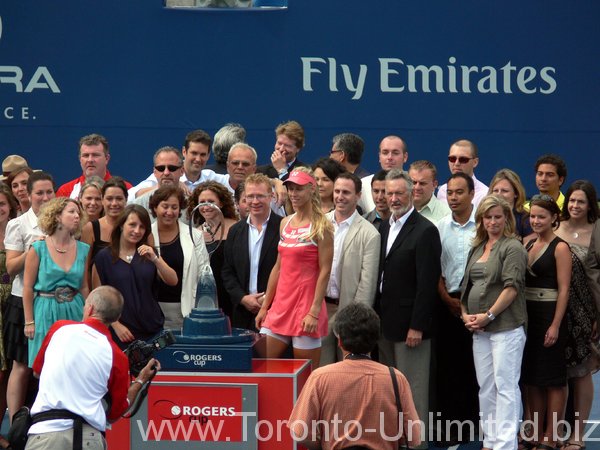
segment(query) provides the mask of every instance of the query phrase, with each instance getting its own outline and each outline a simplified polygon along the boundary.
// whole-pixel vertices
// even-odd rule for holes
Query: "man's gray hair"
[[[95,316],[103,322],[109,324],[118,320],[122,312],[124,300],[122,295],[118,290],[111,286],[101,286],[91,291],[86,300],[86,302],[94,307]]]
[[[245,142],[246,136],[246,131],[241,124],[234,123],[228,123],[218,130],[215,134],[213,140],[212,152],[216,162],[220,164],[225,164],[227,161],[228,153],[233,145],[240,142]]]
[[[396,168],[389,171],[385,178],[386,181],[396,180],[403,179],[406,183],[408,193],[411,194],[413,190],[413,183],[407,172]]]
[[[153,165],[157,164],[156,163],[156,160],[159,155],[165,153],[173,153],[177,155],[179,161],[179,165],[183,165],[183,156],[180,150],[174,147],[169,146],[165,146],[160,148],[155,152],[155,153],[153,157]]]
[[[240,141],[232,146],[231,147],[228,154],[228,158],[226,159],[229,159],[229,154],[235,149],[242,148],[240,149],[245,149],[250,150],[253,155],[255,165],[257,161],[257,153],[255,149],[249,145]]]

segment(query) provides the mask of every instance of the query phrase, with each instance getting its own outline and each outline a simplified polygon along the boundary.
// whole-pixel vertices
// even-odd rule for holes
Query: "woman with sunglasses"
[[[271,273],[262,305],[256,317],[256,328],[266,335],[265,352],[267,358],[280,358],[291,342],[293,349],[294,357],[300,359],[311,359],[313,368],[319,367],[322,337],[328,334],[328,322],[324,299],[331,269],[333,254],[333,227],[322,211],[317,190],[317,184],[312,171],[304,167],[296,167],[285,182],[290,200],[295,213],[281,222],[280,231],[279,255]]]
[[[522,371],[522,381],[526,388],[526,404],[533,420],[533,437],[539,439],[538,450],[549,450],[554,448],[557,442],[556,427],[564,415],[567,391],[566,387],[567,377],[566,372],[565,349],[567,334],[565,315],[567,307],[572,266],[571,253],[568,245],[553,232],[559,225],[560,210],[553,198],[546,194],[533,196],[530,205],[530,223],[536,237],[525,243],[528,254],[528,265],[525,294],[527,302],[528,328],[527,340],[524,351]]]

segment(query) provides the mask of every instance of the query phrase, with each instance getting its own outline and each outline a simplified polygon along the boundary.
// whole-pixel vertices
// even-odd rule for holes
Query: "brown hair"
[[[134,204],[130,204],[125,207],[113,229],[110,242],[111,254],[113,258],[113,262],[115,262],[119,259],[120,241],[124,225],[130,215],[134,214],[138,217],[145,229],[144,234],[140,240],[136,243],[136,248],[147,243],[148,237],[151,233],[151,223],[150,218],[146,209],[140,205]]]
[[[152,216],[156,218],[156,214],[155,210],[161,202],[168,200],[172,196],[178,200],[180,210],[179,213],[179,218],[186,205],[186,201],[185,196],[182,190],[179,186],[175,185],[166,185],[158,188],[151,196],[149,200],[149,209]]]
[[[289,121],[278,125],[275,131],[276,137],[280,135],[284,135],[293,141],[298,149],[303,148],[305,143],[305,135],[303,127],[299,123],[295,121]]]
[[[222,205],[220,209],[223,214],[224,218],[235,219],[239,219],[234,202],[233,197],[227,188],[221,184],[214,181],[208,181],[200,184],[195,188],[188,200],[187,216],[190,221],[191,219],[191,215],[194,209],[199,203],[198,199],[201,193],[206,190],[209,190],[217,196]],[[204,222],[204,219],[200,214],[193,219],[196,226]]]

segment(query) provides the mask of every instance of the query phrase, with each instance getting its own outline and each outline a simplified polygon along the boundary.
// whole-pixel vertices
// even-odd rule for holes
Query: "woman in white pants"
[[[473,353],[478,383],[481,423],[484,434],[483,450],[513,450],[517,448],[517,438],[521,409],[521,396],[519,384],[522,356],[525,342],[526,306],[523,294],[527,261],[527,253],[515,234],[515,220],[509,204],[500,197],[487,196],[481,202],[476,212],[476,234],[468,260],[463,281],[461,302],[462,318],[467,328],[473,332]]]

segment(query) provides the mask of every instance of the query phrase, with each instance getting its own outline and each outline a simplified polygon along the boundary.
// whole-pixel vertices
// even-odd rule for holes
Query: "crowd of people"
[[[225,125],[213,138],[201,129],[187,134],[182,148],[163,147],[154,152],[151,174],[135,186],[109,172],[109,141],[98,133],[82,137],[78,146],[82,175],[57,188],[51,174],[30,168],[23,156],[11,155],[4,159],[0,184],[0,288],[2,304],[2,338],[0,344],[0,416],[7,408],[11,417],[26,401],[33,363],[48,330],[59,319],[81,320],[88,291],[101,286],[114,286],[124,298],[122,315],[109,326],[113,339],[122,349],[135,339],[149,340],[164,328],[178,329],[194,305],[196,286],[202,274],[211,271],[216,281],[218,303],[235,327],[251,329],[265,336],[255,349],[263,357],[282,357],[291,345],[293,357],[311,359],[314,368],[340,363],[346,358],[373,359],[398,369],[412,393],[411,415],[420,417],[424,430],[434,430],[424,441],[410,441],[426,449],[427,439],[451,444],[470,439],[468,423],[483,426],[483,448],[493,450],[523,448],[581,450],[586,446],[581,437],[593,400],[592,374],[600,367],[597,325],[600,308],[600,231],[596,190],[589,181],[577,180],[563,194],[568,168],[559,155],[540,155],[533,171],[539,191],[528,200],[520,176],[510,169],[499,170],[487,186],[474,175],[480,160],[476,144],[465,139],[449,146],[447,181],[438,187],[440,175],[431,161],[417,160],[404,170],[409,154],[405,141],[397,135],[382,138],[378,152],[381,169],[372,175],[361,166],[365,144],[357,134],[345,133],[333,137],[330,152],[310,166],[297,158],[304,145],[304,129],[292,120],[277,126],[270,165],[257,166],[257,151],[246,142],[245,130],[238,124]],[[358,302],[379,314],[381,325],[375,348],[356,357],[348,333],[342,342],[335,326],[338,311]],[[557,436],[556,424],[568,414],[578,426]],[[363,448],[384,448],[367,439]],[[357,311],[358,316],[371,320],[368,311]],[[207,167],[212,146],[215,163]],[[347,367],[371,367],[360,361]],[[446,427],[449,421],[460,421],[460,426]],[[368,402],[356,392],[357,404]]]

